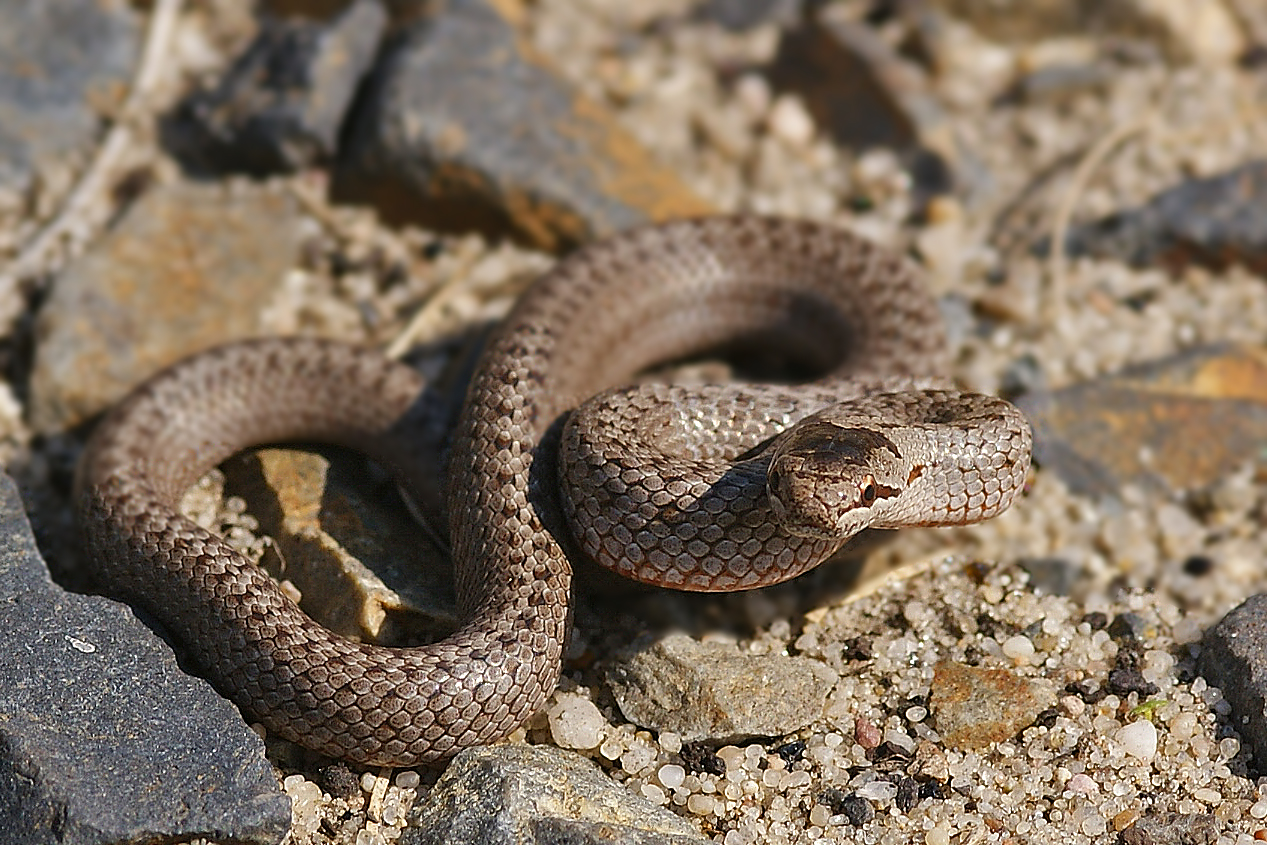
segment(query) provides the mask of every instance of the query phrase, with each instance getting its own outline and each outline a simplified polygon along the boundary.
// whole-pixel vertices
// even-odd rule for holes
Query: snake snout
[[[856,481],[813,467],[814,461],[801,454],[780,455],[773,461],[767,475],[768,492],[773,512],[785,530],[792,534],[810,538],[842,541],[865,526],[865,515],[862,523],[852,514],[860,505],[860,490]]]

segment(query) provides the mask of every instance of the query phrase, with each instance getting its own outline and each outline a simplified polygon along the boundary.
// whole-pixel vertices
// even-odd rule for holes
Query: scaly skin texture
[[[747,514],[689,515],[719,546],[669,538],[667,547],[624,526],[614,544],[579,512],[599,510],[599,526],[621,524],[627,517],[595,504],[603,484],[561,502],[555,486],[563,415],[591,396],[650,366],[725,347],[783,349],[796,362],[835,374],[806,388],[727,387],[728,397],[692,399],[660,414],[712,428],[717,437],[668,451],[735,457],[786,427],[790,439],[798,429],[790,423],[840,400],[881,391],[889,398],[867,400],[842,427],[890,434],[898,452],[915,448],[895,429],[934,428],[951,421],[963,433],[925,437],[929,443],[951,442],[951,456],[918,453],[916,463],[973,470],[961,475],[926,474],[943,480],[920,487],[907,503],[880,468],[867,470],[845,486],[862,494],[868,473],[882,481],[883,498],[906,502],[885,525],[971,522],[1003,509],[1028,466],[1028,427],[1001,435],[974,422],[956,423],[928,386],[908,377],[941,375],[944,341],[935,305],[902,259],[834,228],[762,217],[714,218],[640,229],[575,253],[542,278],[520,300],[487,348],[473,379],[449,454],[448,519],[462,626],[451,637],[430,646],[394,649],[343,640],[312,621],[256,566],[175,511],[182,492],[210,468],[245,446],[286,440],[323,440],[360,448],[401,475],[414,490],[434,489],[435,459],[419,443],[418,420],[435,412],[421,376],[366,349],[316,340],[262,340],[211,350],[157,376],[122,403],[96,428],[76,479],[79,518],[100,581],[112,592],[147,609],[167,627],[193,662],[231,699],[270,730],[330,756],[362,764],[413,766],[504,736],[542,706],[558,679],[569,624],[572,546],[613,546],[617,569],[659,582],[698,589],[732,589],[774,583],[821,561],[841,541],[772,529]],[[761,485],[733,498],[757,500],[767,511],[832,496],[830,478],[806,494],[797,484],[771,507]],[[932,413],[909,425],[874,415],[875,406],[932,405]],[[945,392],[952,402],[990,418],[1006,415],[1003,402]],[[658,580],[646,568],[626,564],[635,555],[674,558]],[[657,499],[647,467],[613,471]],[[744,570],[731,553],[763,536],[755,569]],[[804,449],[793,442],[787,450],[790,463],[805,462]],[[589,473],[611,478],[613,470],[589,462]],[[723,528],[738,523],[750,534],[731,538]],[[841,440],[807,429],[807,442]],[[568,538],[567,518],[578,522],[578,543]],[[920,512],[915,500],[929,501],[936,518]],[[785,552],[791,535],[808,551]]]

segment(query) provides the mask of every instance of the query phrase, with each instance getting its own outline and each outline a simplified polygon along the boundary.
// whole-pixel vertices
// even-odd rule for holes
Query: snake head
[[[767,488],[772,508],[784,529],[799,536],[844,541],[881,518],[888,507],[904,490],[909,474],[903,470],[904,462],[897,446],[881,432],[871,428],[841,426],[824,420],[808,420],[793,428],[775,448],[767,474]]]

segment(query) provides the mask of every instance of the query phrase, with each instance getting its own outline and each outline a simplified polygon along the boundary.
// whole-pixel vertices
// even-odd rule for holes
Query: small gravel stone
[[[699,643],[686,636],[673,634],[653,643],[644,643],[620,655],[607,669],[607,679],[623,714],[633,722],[659,730],[671,730],[688,740],[731,740],[742,737],[780,735],[796,731],[820,715],[827,696],[836,680],[836,674],[818,661],[794,657],[741,654],[731,647],[714,643]]]
[[[608,724],[596,705],[589,699],[582,696],[569,694],[558,694],[555,705],[548,709],[547,715],[552,737],[559,747],[582,750],[596,748],[602,741]]]
[[[1143,762],[1150,762],[1156,754],[1158,738],[1156,726],[1150,720],[1142,719],[1123,727],[1117,732],[1116,739],[1127,753]]]

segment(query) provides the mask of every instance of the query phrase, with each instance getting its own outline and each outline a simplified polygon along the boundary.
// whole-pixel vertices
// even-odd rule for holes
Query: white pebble
[[[676,789],[682,786],[685,779],[685,769],[681,766],[673,764],[669,764],[661,767],[656,775],[661,785],[669,789]]]
[[[670,731],[664,731],[659,736],[659,743],[662,750],[669,754],[675,754],[680,752],[682,747],[682,738],[678,733]]]
[[[1002,645],[1003,653],[1017,663],[1028,662],[1035,652],[1034,646],[1031,640],[1024,636],[1019,635],[1008,638]]]
[[[897,794],[897,786],[886,780],[873,780],[859,787],[855,792],[858,797],[879,802],[885,802],[893,800]]]
[[[916,746],[916,741],[903,731],[896,729],[889,729],[884,732],[884,741],[885,741],[910,753],[914,753]]]
[[[1082,773],[1072,775],[1065,787],[1070,791],[1088,795],[1093,795],[1099,791],[1099,785],[1090,777]]]
[[[640,791],[643,797],[652,803],[658,805],[666,804],[667,798],[666,794],[661,787],[655,784],[644,784]]]
[[[815,804],[809,814],[809,820],[812,825],[816,825],[820,827],[825,827],[829,824],[831,816],[830,810],[825,806],[821,804]]]
[[[781,780],[780,787],[783,790],[787,790],[807,786],[812,782],[812,778],[808,771],[796,771],[784,773]]]
[[[1106,833],[1107,829],[1107,822],[1104,817],[1097,813],[1093,813],[1083,819],[1081,826],[1082,831],[1086,836],[1097,837]]]
[[[1117,733],[1116,739],[1126,753],[1144,762],[1150,762],[1157,752],[1157,730],[1153,723],[1147,720],[1139,720],[1121,728]]]
[[[1196,789],[1192,793],[1192,798],[1208,805],[1213,806],[1222,802],[1222,797],[1220,792],[1214,789],[1206,787]]]
[[[599,745],[603,738],[607,725],[606,721],[595,704],[587,698],[573,694],[561,694],[554,706],[549,709],[547,716],[552,737],[556,744],[564,748],[582,750],[592,749]]]
[[[420,775],[415,771],[406,770],[398,773],[395,778],[395,785],[402,789],[414,789],[420,784]]]
[[[623,753],[620,758],[622,768],[631,774],[638,774],[654,764],[657,755],[655,751],[648,746],[638,743]]]
[[[925,845],[950,845],[951,841],[951,832],[949,828],[943,824],[938,824],[929,830],[925,836]]]
[[[708,815],[713,813],[716,804],[715,800],[711,795],[699,794],[692,794],[687,801],[687,808],[689,812],[698,815]]]
[[[803,147],[808,145],[814,134],[814,121],[800,100],[789,96],[779,96],[769,114],[769,124],[772,134],[793,147]]]

